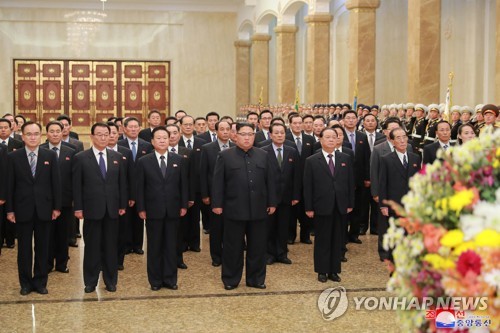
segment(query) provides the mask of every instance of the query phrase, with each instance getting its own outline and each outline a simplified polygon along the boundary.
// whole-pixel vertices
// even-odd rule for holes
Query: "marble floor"
[[[362,244],[349,244],[347,256],[349,261],[343,264],[342,282],[319,283],[312,264],[313,246],[299,243],[289,246],[289,258],[293,261],[293,265],[275,264],[268,267],[265,291],[246,287],[244,279],[237,289],[229,291],[224,290],[220,277],[220,268],[212,268],[208,248],[208,235],[203,235],[201,253],[187,252],[184,257],[189,269],[179,271],[179,289],[175,291],[164,289],[155,292],[150,290],[146,275],[146,256],[135,254],[126,255],[125,270],[120,272],[117,293],[108,293],[101,281],[95,293],[85,294],[82,273],[83,240],[79,240],[79,248],[70,248],[69,274],[54,272],[49,274],[48,295],[32,293],[27,296],[20,296],[16,264],[17,250],[4,248],[0,257],[0,332],[307,332],[400,332],[396,323],[395,313],[391,311],[377,311],[355,310],[353,296],[388,296],[385,287],[388,277],[386,266],[377,259],[377,236],[361,236]],[[345,315],[330,321],[324,320],[318,308],[318,297],[324,289],[342,285],[347,291],[349,305]]]

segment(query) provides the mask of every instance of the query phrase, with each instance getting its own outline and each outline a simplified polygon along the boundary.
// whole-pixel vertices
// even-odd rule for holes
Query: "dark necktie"
[[[59,151],[58,147],[53,147],[52,150],[55,151],[59,159]]]
[[[448,149],[448,145],[445,144],[443,147],[443,151],[444,149],[445,151]]]
[[[299,155],[301,155],[302,145],[302,143],[300,137],[297,137],[296,140],[296,144]]]
[[[350,142],[352,146],[353,153],[355,153],[355,143],[354,134],[352,133],[348,136],[350,136]]]
[[[99,158],[99,168],[100,168],[103,179],[106,179],[106,168],[105,161],[103,157],[103,152],[99,152],[100,157]]]
[[[224,150],[228,148],[229,147],[225,144],[222,145],[222,150]]]
[[[132,150],[133,159],[135,162],[136,158],[137,152],[136,146],[136,142],[134,141],[135,142],[131,142],[132,147],[131,151]]]
[[[333,154],[328,154],[329,161],[328,163],[330,171],[333,177],[334,175],[334,169]]]
[[[187,147],[188,149],[192,149],[191,141],[189,138],[187,141]]]
[[[215,133],[213,133],[212,136],[212,140],[213,142],[217,140],[217,137]]]
[[[270,134],[270,133],[268,130],[267,135],[267,139],[270,140],[271,139]]]
[[[277,148],[278,153],[277,158],[278,163],[281,169],[283,159],[282,158],[282,152],[281,154],[282,148]]]
[[[7,143],[4,139],[2,142],[3,145],[7,145]]]
[[[405,154],[403,158],[403,165],[405,169],[409,166],[408,165],[406,154]]]
[[[163,176],[165,179],[166,175],[167,167],[165,161],[165,156],[160,156],[161,161],[160,164],[160,168]]]
[[[36,154],[34,152],[31,152],[29,153],[30,159],[29,163],[31,171],[33,177],[35,177],[36,169]]]
[[[176,153],[176,150],[173,146],[171,149],[171,152]]]

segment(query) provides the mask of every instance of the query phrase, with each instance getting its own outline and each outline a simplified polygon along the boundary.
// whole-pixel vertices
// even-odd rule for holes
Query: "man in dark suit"
[[[306,159],[313,154],[313,149],[315,141],[313,137],[305,134],[302,131],[302,127],[303,121],[301,116],[297,114],[290,116],[289,120],[290,124],[290,131],[286,136],[287,139],[295,143],[300,157],[300,161],[299,165],[301,174],[303,174],[304,167]],[[304,210],[304,203],[302,199],[300,202],[296,205],[290,221],[288,244],[292,244],[295,242],[297,230],[297,218],[300,223],[300,243],[311,244],[310,236],[312,220],[307,217]]]
[[[431,144],[424,146],[423,159],[423,164],[432,164],[436,159],[438,150],[442,150],[446,151],[449,147],[455,144],[450,142],[451,134],[451,125],[446,121],[442,120],[437,123],[436,128],[437,141]]]
[[[355,111],[349,110],[344,113],[344,127],[346,131],[346,136],[343,141],[349,142],[355,155],[354,164],[355,192],[355,200],[353,210],[349,217],[350,222],[349,235],[349,242],[360,244],[362,243],[359,237],[361,224],[368,224],[369,194],[370,180],[370,148],[366,134],[356,130],[356,126],[358,119],[357,115]]]
[[[305,211],[309,218],[314,219],[315,236],[314,253],[314,268],[318,275],[318,281],[325,283],[328,279],[338,282],[342,279],[337,275],[341,272],[342,244],[342,216],[352,211],[354,203],[354,181],[352,160],[348,155],[335,151],[337,144],[337,134],[335,130],[330,128],[325,128],[320,135],[322,151],[308,158],[305,165],[303,183],[304,189]]]
[[[276,205],[274,175],[270,167],[266,152],[258,148],[253,147],[254,135],[254,126],[247,123],[237,124],[237,147],[233,147],[220,152],[217,159],[213,176],[212,201],[213,212],[218,215],[224,213],[224,225],[222,263],[222,280],[226,290],[231,290],[237,287],[241,280],[243,270],[244,248],[244,239],[246,234],[247,243],[246,264],[246,284],[250,287],[262,289],[266,288],[265,282],[266,272],[266,244],[267,216],[274,213]]]
[[[0,145],[8,152],[14,151],[23,147],[23,142],[14,139],[10,136],[12,131],[11,124],[9,120],[4,118],[0,118]],[[4,239],[7,248],[15,248],[15,227],[12,223],[8,223],[5,217],[5,211],[3,211],[0,221],[2,224],[0,236],[0,249],[4,242]]]
[[[401,199],[409,190],[409,179],[421,169],[421,159],[417,154],[407,151],[407,136],[405,131],[401,128],[395,128],[389,134],[389,138],[395,149],[394,152],[385,155],[381,157],[378,189],[379,195],[379,204],[382,215],[386,217],[397,216],[393,209],[388,207],[387,201],[389,200],[401,205]],[[385,259],[392,260],[392,256],[389,250]]]
[[[138,135],[141,139],[149,143],[151,142],[153,129],[161,125],[161,115],[159,111],[157,110],[151,110],[148,115],[148,121],[149,127],[141,130]]]
[[[64,128],[62,134],[62,141],[70,144],[74,146],[75,146],[76,153],[80,152],[84,150],[84,146],[82,142],[75,138],[70,135],[72,126],[71,124],[71,120],[69,116],[63,114],[58,117],[57,116],[57,121],[61,122]]]
[[[72,149],[61,144],[63,125],[57,121],[51,121],[46,125],[46,129],[48,142],[39,146],[42,148],[55,151],[58,157],[58,164],[61,181],[62,197],[61,215],[51,224],[49,247],[48,271],[51,271],[55,267],[56,271],[64,273],[70,273],[67,265],[69,257],[68,254],[68,237],[70,227],[74,224],[73,205],[72,176],[72,164],[75,151]]]
[[[259,146],[257,144],[263,141],[271,139],[270,134],[270,127],[273,116],[272,112],[270,110],[266,109],[260,112],[259,119],[259,126],[260,130],[256,133],[255,137],[254,146]]]
[[[287,250],[288,230],[292,207],[299,203],[301,197],[302,177],[301,170],[299,166],[300,160],[298,153],[294,148],[288,147],[284,144],[286,133],[286,127],[282,124],[273,124],[270,129],[273,144],[261,148],[268,153],[269,165],[275,175],[275,183],[277,207],[275,213],[268,216],[268,227],[267,264],[270,265],[276,262],[287,264],[292,264],[291,260],[287,257]]]
[[[8,113],[3,116],[3,118],[9,120],[9,121],[11,125],[10,127],[11,129],[10,137],[14,139],[23,143],[23,141],[21,135],[17,134],[17,133],[19,129],[18,125],[18,121],[12,114]]]
[[[127,206],[127,186],[126,163],[120,153],[107,149],[110,130],[109,126],[103,123],[97,123],[92,126],[91,131],[92,148],[79,153],[74,157],[73,172],[73,187],[75,216],[79,219],[84,219],[83,234],[85,243],[83,265],[83,274],[86,294],[95,291],[98,282],[99,274],[101,270],[106,288],[109,292],[115,292],[118,278],[118,226],[119,216],[124,214]]]
[[[7,198],[8,163],[7,159],[8,157],[7,152],[7,148],[0,144],[0,236],[3,235],[4,213],[5,215],[4,209],[4,205]],[[0,255],[1,253],[2,244],[0,244]],[[1,238],[3,244],[3,237],[2,239]]]
[[[211,202],[213,182],[213,176],[218,153],[235,145],[229,141],[231,126],[227,121],[220,121],[215,125],[218,140],[215,142],[208,143],[202,146],[201,150],[200,173],[200,184],[201,196],[203,203],[209,207],[212,202]],[[220,266],[222,262],[223,234],[223,227],[224,221],[223,214],[218,215],[212,212],[211,211],[210,220],[210,231],[209,236],[210,250],[210,254],[212,261],[212,266],[216,267]]]
[[[205,230],[209,230],[208,206],[202,204],[199,181],[200,170],[201,148],[207,141],[193,135],[194,127],[194,118],[188,115],[186,115],[179,120],[182,136],[178,142],[179,146],[188,148],[192,153],[190,159],[190,170],[189,174],[190,182],[190,196],[193,202],[189,209],[186,217],[187,221],[185,232],[185,240],[187,244],[187,249],[194,252],[200,252],[200,211],[202,212],[203,218],[203,225]]]
[[[208,143],[209,142],[213,142],[217,140],[215,128],[215,124],[219,121],[220,117],[218,113],[214,112],[210,112],[206,114],[206,119],[208,130],[208,131],[204,133],[198,134],[198,137],[204,140]]]
[[[23,138],[26,148],[17,150],[9,155],[9,173],[8,197],[6,203],[7,218],[11,223],[16,223],[18,240],[18,271],[21,288],[20,295],[28,295],[33,289],[40,294],[47,294],[48,266],[48,258],[50,225],[51,221],[56,220],[60,214],[62,197],[61,190],[61,181],[57,161],[57,156],[55,152],[39,148],[42,130],[40,124],[27,121],[22,128]],[[35,261],[32,265],[33,248],[32,241],[33,236],[35,240]]]
[[[177,262],[176,248],[177,230],[180,218],[186,214],[188,203],[188,195],[187,172],[185,165],[186,159],[177,154],[168,152],[169,144],[169,133],[165,127],[160,126],[154,129],[152,143],[154,147],[154,153],[140,158],[137,164],[137,210],[141,218],[146,220],[146,228],[148,240],[147,245],[147,267],[148,279],[152,290],[156,291],[163,287],[174,290],[178,289],[177,284]]]
[[[139,158],[152,152],[152,145],[144,140],[139,138],[138,135],[141,125],[138,119],[134,117],[125,118],[124,124],[124,128],[126,139],[118,141],[118,145],[125,147],[131,150],[134,162],[132,170],[132,179],[135,179],[135,166]],[[144,232],[144,220],[138,216],[135,206],[129,207],[128,208],[129,221],[126,230],[130,233],[126,236],[128,240],[126,253],[134,252],[141,255],[144,254],[143,248]],[[134,184],[132,184],[132,194],[134,194]],[[133,201],[134,197],[129,198]]]
[[[177,246],[177,268],[184,269],[188,268],[184,261],[183,253],[187,251],[191,238],[189,237],[189,233],[191,217],[190,210],[195,204],[195,183],[197,178],[194,176],[195,172],[194,168],[196,167],[193,156],[194,154],[193,150],[182,146],[180,146],[180,127],[176,124],[170,124],[165,126],[169,134],[169,144],[168,151],[172,153],[177,154],[183,157],[184,166],[187,171],[188,189],[188,210],[186,214],[180,218],[180,222],[177,231],[178,238],[176,242]],[[199,226],[199,216],[198,219],[198,250],[199,248],[199,235],[200,231]],[[199,209],[198,211],[198,217],[199,215]]]
[[[110,133],[108,143],[108,149],[112,150],[121,154],[126,167],[127,183],[128,207],[133,207],[135,203],[132,199],[134,190],[133,186],[135,179],[132,173],[134,163],[132,153],[128,148],[121,146],[117,144],[120,136],[119,131],[119,125],[112,122],[107,123],[110,128]],[[124,262],[127,246],[127,235],[130,233],[127,233],[128,222],[130,218],[129,216],[129,208],[124,215],[119,216],[118,248],[118,270],[124,270]]]

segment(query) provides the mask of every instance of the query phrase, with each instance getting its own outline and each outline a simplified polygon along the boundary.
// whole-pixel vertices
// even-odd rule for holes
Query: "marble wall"
[[[236,13],[167,12],[105,10],[106,17],[98,16],[88,10],[81,11],[57,9],[28,9],[2,8],[0,12],[0,44],[2,48],[0,55],[0,113],[13,111],[13,59],[75,59],[167,61],[171,61],[171,110],[183,109],[194,115],[203,115],[214,110],[222,114],[235,114],[235,64],[234,47],[236,19]],[[80,23],[85,17],[103,21],[99,23]]]

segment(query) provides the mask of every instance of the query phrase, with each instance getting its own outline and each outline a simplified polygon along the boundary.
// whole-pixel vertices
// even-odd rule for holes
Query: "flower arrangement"
[[[394,263],[389,265],[393,272],[388,284],[388,290],[396,293],[399,298],[404,298],[473,297],[487,297],[487,307],[485,315],[492,320],[484,324],[491,331],[500,330],[500,131],[492,135],[485,135],[441,153],[432,165],[427,165],[410,180],[410,191],[402,200],[404,208],[392,203],[400,218],[390,220],[388,231],[384,238],[384,248],[393,250]],[[398,310],[398,319],[404,332],[438,332],[434,321],[427,319],[425,310]],[[473,330],[473,327],[462,326],[459,331]]]

